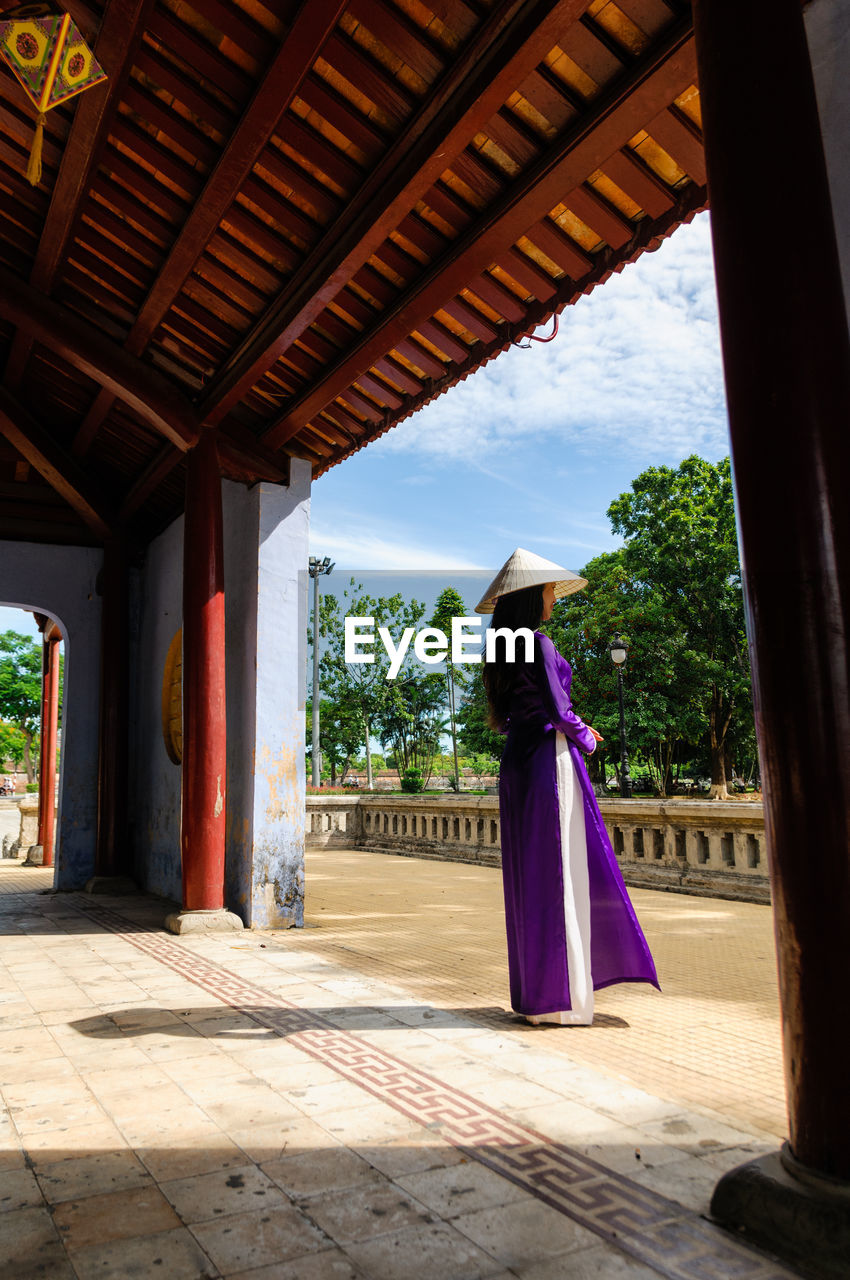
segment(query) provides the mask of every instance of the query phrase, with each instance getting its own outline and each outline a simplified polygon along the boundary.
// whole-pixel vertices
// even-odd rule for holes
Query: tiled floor
[[[310,856],[308,928],[300,932],[175,938],[162,932],[163,902],[144,897],[111,899],[45,894],[49,872],[0,863],[0,1085],[9,1115],[0,1122],[0,1255],[11,1278],[248,1277],[258,1280],[404,1280],[518,1276],[528,1280],[653,1280],[775,1280],[792,1274],[713,1227],[704,1217],[713,1184],[724,1169],[775,1145],[782,1125],[752,1127],[738,1101],[738,1079],[719,1080],[706,1106],[686,1102],[695,1081],[677,1043],[691,1028],[662,1025],[682,1017],[706,1028],[704,1053],[722,1052],[726,1028],[739,1035],[738,1004],[776,1033],[761,992],[770,955],[750,972],[703,972],[704,934],[716,933],[742,907],[650,893],[635,895],[657,956],[669,970],[668,995],[617,987],[626,1005],[602,992],[600,1024],[590,1029],[528,1028],[506,1013],[494,872],[362,853],[326,852]],[[764,915],[734,932],[755,937],[770,913]],[[652,1070],[629,1056],[645,1046]],[[685,996],[689,966],[696,997]]]

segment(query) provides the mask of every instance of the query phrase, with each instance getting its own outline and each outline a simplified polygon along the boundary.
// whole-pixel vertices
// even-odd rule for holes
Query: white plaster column
[[[228,792],[226,879],[228,905],[253,927],[289,927],[303,924],[304,856],[306,813],[305,733],[310,485],[310,465],[293,458],[289,487],[261,483],[249,489],[226,481],[223,486],[227,636]]]

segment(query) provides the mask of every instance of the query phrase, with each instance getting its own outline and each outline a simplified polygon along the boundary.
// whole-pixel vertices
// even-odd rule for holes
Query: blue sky
[[[610,503],[646,466],[677,463],[694,451],[715,462],[729,452],[708,217],[705,213],[563,313],[555,341],[510,351],[320,479],[312,486],[311,553],[331,556],[340,567],[385,569],[498,568],[518,544],[576,570],[594,556],[618,545],[605,514]]]
[[[704,214],[563,313],[555,341],[510,351],[320,479],[313,485],[311,553],[333,557],[340,569],[423,570],[482,568],[490,577],[518,545],[574,569],[617,544],[605,515],[608,505],[648,465],[676,465],[693,451],[715,462],[729,451],[708,214]],[[0,609],[0,629],[36,630],[30,615]],[[322,584],[339,589],[348,581],[336,574]]]

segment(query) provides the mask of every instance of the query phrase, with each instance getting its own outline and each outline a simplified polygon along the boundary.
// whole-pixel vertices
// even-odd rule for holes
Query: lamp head
[[[628,650],[628,646],[625,640],[618,634],[613,639],[610,646],[610,652],[613,663],[619,667],[623,666],[626,662]]]

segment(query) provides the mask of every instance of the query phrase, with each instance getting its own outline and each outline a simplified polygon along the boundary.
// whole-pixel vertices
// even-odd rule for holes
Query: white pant
[[[558,793],[564,896],[564,912],[568,974],[572,1009],[530,1017],[531,1023],[552,1022],[564,1025],[590,1025],[593,1019],[594,995],[591,971],[590,899],[586,832],[583,797],[566,736],[559,731],[556,735],[556,780]]]

